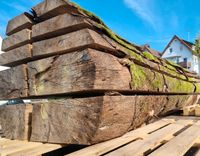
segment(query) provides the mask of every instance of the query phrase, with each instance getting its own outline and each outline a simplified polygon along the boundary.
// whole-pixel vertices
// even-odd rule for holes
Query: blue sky
[[[108,0],[72,0],[87,9],[93,12],[103,19],[106,24],[113,30],[120,35],[130,41],[140,45],[143,44],[148,43],[155,49],[162,51],[166,45],[175,34],[182,38],[190,41],[194,41],[200,31],[200,10],[199,12],[200,0]],[[24,11],[28,11],[31,7],[42,1],[43,0],[0,0],[0,34],[5,36],[5,28],[8,20],[21,13]]]

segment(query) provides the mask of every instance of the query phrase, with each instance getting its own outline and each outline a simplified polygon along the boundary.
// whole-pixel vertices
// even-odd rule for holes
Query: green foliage
[[[157,57],[150,53],[145,51],[144,53],[143,51],[143,55],[146,56],[144,57],[150,60],[157,60]]]
[[[145,62],[145,58],[151,61],[156,61],[164,65],[159,67],[164,71],[166,71],[172,75],[185,80],[187,81],[182,81],[182,80],[170,77],[167,76],[170,81],[171,86],[170,86],[169,90],[172,92],[180,92],[180,91],[188,93],[194,91],[194,85],[191,83],[187,82],[188,77],[183,75],[184,74],[179,73],[179,71],[185,72],[189,72],[187,69],[183,68],[177,64],[176,63],[165,60],[160,59],[148,52],[143,52],[143,53],[139,50],[140,48],[136,45],[129,42],[118,35],[108,28],[100,18],[94,14],[84,9],[76,4],[74,4],[74,6],[80,14],[94,21],[93,25],[97,28],[101,30],[105,34],[119,44],[125,48],[127,50],[122,52],[133,58],[141,62]],[[132,88],[134,88],[141,89],[144,85],[144,84],[148,83],[150,75],[142,66],[136,65],[133,61],[129,60],[130,61],[125,64],[129,66],[132,77],[132,84],[131,82]],[[163,83],[163,79],[162,74],[155,74],[158,75],[155,80],[151,82],[153,89],[157,88],[162,89],[164,84]],[[195,47],[195,51],[199,56],[200,54],[200,39],[195,40],[196,49]],[[200,93],[200,87],[198,84],[197,89]]]
[[[195,48],[194,52],[199,56],[200,56],[200,38],[197,38],[195,41]]]

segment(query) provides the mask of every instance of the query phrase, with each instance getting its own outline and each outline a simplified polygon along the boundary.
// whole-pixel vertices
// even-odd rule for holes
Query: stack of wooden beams
[[[25,130],[27,118],[25,106],[5,106],[0,108],[3,110],[8,109],[7,113],[0,113],[0,121],[6,128],[7,138],[18,139],[29,138],[26,134],[30,133],[30,140],[34,141],[67,144],[83,144],[87,145],[111,139],[122,135],[129,131],[138,127],[147,122],[156,116],[164,115],[170,112],[181,109],[184,106],[194,104],[197,100],[197,95],[200,91],[200,78],[177,65],[162,59],[158,58],[147,52],[142,52],[140,47],[132,44],[115,34],[97,17],[91,13],[65,0],[46,0],[33,8],[33,15],[25,13],[15,18],[8,23],[7,30],[7,38],[3,39],[2,50],[6,52],[0,55],[0,65],[10,66],[11,69],[0,72],[0,99],[4,100],[13,99],[48,99],[33,105],[31,126],[29,126],[29,130]],[[10,107],[15,107],[17,112],[10,111]],[[22,125],[23,130],[18,130],[17,125]],[[23,113],[22,120],[20,118]]]

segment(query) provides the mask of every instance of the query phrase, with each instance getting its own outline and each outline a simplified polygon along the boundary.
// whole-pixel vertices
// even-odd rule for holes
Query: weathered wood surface
[[[9,99],[22,97],[26,97],[28,93],[28,87],[27,78],[26,65],[22,65],[9,69],[0,72],[0,99]]]
[[[33,111],[32,124],[32,128],[31,141],[37,141],[53,143],[76,144],[86,144],[86,145],[100,142],[111,139],[124,134],[130,130],[135,128],[149,121],[155,117],[153,116],[161,115],[175,109],[168,107],[166,111],[165,106],[170,105],[169,99],[173,98],[173,96],[102,96],[98,97],[83,98],[67,99],[62,99],[48,100],[50,101],[34,105]],[[178,103],[179,107],[187,104],[187,98],[183,103],[180,99],[185,96],[177,96]],[[179,108],[175,106],[177,109]]]
[[[83,30],[78,31],[67,34],[57,37],[50,39],[37,42],[33,43],[33,56],[44,56],[55,55],[69,52],[73,52],[73,51],[85,48],[94,47],[102,45],[104,47],[110,48],[111,50],[113,49],[111,45],[105,40],[101,37],[101,35],[91,30],[87,29],[83,29]]]
[[[6,51],[5,52],[13,49],[24,45],[31,42],[31,31],[29,29],[25,29],[23,30],[18,32],[12,35],[7,37],[8,38],[3,39],[2,46],[2,51]]]
[[[25,140],[29,140],[30,139],[31,121],[32,105],[30,104],[20,104],[16,105],[8,105],[0,106],[0,125],[2,126],[2,130],[5,137],[9,139]]]
[[[31,29],[31,27],[33,24],[32,20],[29,18],[31,17],[29,17],[23,13],[23,14],[20,15],[14,18],[8,22],[6,33],[7,35],[11,35],[24,29]]]
[[[37,14],[38,17],[43,20],[56,16],[59,14],[62,14],[68,12],[70,8],[67,8],[67,4],[68,0],[45,0],[45,1],[41,3],[34,7],[33,8],[33,9]]]
[[[64,35],[65,34],[73,31],[82,29],[92,27],[86,19],[82,17],[80,17],[66,13],[55,17],[45,21],[37,24],[32,27],[32,36],[34,40],[40,40],[48,38],[53,37],[60,35]]]
[[[55,144],[50,144],[31,142],[15,140],[6,139],[4,138],[0,138],[0,155],[3,156],[40,156],[44,154],[46,154],[50,152],[53,155],[57,155],[58,152],[55,152],[65,146],[61,145]]]
[[[30,95],[35,96],[47,95],[58,94],[87,91],[89,92],[95,90],[130,90],[130,86],[131,76],[129,72],[128,68],[120,64],[117,58],[112,55],[108,54],[98,51],[90,49],[84,50],[53,57],[29,63],[28,64],[29,81],[30,89]]]
[[[17,64],[22,64],[27,61],[26,60],[31,58],[32,56],[32,46],[31,44],[27,44],[27,45],[14,49],[4,53],[0,54],[0,65],[5,66],[10,66],[8,67],[19,65]]]

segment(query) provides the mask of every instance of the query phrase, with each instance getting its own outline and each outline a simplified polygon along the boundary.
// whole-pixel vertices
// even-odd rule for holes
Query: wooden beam
[[[32,56],[32,46],[31,44],[27,44],[27,45],[22,46],[18,48],[14,49],[4,53],[0,54],[0,65],[3,66],[10,66],[8,67],[16,66],[20,64],[26,63],[28,59],[30,60]]]
[[[128,68],[120,64],[117,58],[109,54],[94,50],[90,49],[84,50],[53,57],[29,63],[28,64],[29,81],[30,89],[30,95],[33,96],[51,95],[78,92],[92,92],[96,90],[130,90],[130,86],[131,76],[129,72]]]
[[[8,139],[27,140],[31,139],[30,138],[31,126],[31,121],[32,105],[30,104],[19,104],[17,105],[8,105],[0,106],[0,125],[2,125],[2,128],[4,136]]]
[[[0,99],[3,100],[17,98],[23,97],[27,97],[28,93],[27,73],[26,69],[26,65],[19,65],[21,66],[14,67],[10,69],[5,70],[0,72]]]
[[[105,47],[108,49],[113,50],[113,47],[104,39],[103,39],[101,35],[91,30],[87,29],[83,29],[78,31],[67,34],[57,37],[50,39],[45,40],[33,43],[33,56],[47,56],[45,57],[50,56],[71,52],[85,48],[96,47]],[[115,54],[117,54],[116,51]]]
[[[23,14],[20,15],[16,17],[9,21],[7,27],[6,34],[10,36],[11,35],[20,31],[24,29],[31,29],[31,27],[33,24],[32,20],[29,18],[31,17],[29,17],[23,13]]]
[[[31,43],[31,31],[29,29],[25,29],[23,30],[18,32],[12,35],[7,37],[8,38],[3,39],[2,46],[2,51],[8,51],[18,47],[22,46],[26,44]]]
[[[57,36],[62,35],[78,30],[86,28],[92,28],[91,24],[85,18],[71,15],[71,14],[66,13],[61,15],[60,15],[45,21],[37,24],[32,27],[32,36],[34,40],[41,40]]]
[[[37,141],[53,143],[70,144],[83,144],[87,145],[96,143],[108,140],[122,135],[133,129],[134,129],[151,120],[154,119],[154,116],[161,115],[167,111],[171,111],[175,109],[167,106],[169,104],[168,100],[173,97],[169,96],[101,96],[97,97],[83,98],[54,99],[49,99],[49,101],[36,104],[33,109],[32,130],[31,141]],[[162,111],[165,106],[169,109],[162,112]],[[180,105],[185,105],[185,103],[177,103]],[[178,99],[180,100],[182,96],[179,96]]]
[[[41,3],[34,7],[33,8],[33,9],[36,13],[38,17],[42,20],[44,20],[57,16],[57,15],[65,13],[70,11],[70,6],[69,8],[66,2],[68,2],[68,0],[45,0],[45,1]]]

